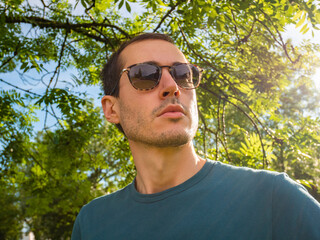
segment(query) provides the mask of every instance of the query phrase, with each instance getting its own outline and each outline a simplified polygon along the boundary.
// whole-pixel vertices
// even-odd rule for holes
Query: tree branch
[[[28,149],[27,151],[29,155],[37,165],[39,165],[41,169],[45,171],[48,175],[50,177],[54,180],[56,181],[56,178],[49,172],[51,171],[49,171],[44,167],[42,165],[33,155]]]
[[[0,81],[6,83],[8,85],[13,87],[17,89],[31,94],[36,96],[41,97],[41,95],[34,93],[29,90],[23,89],[8,82],[2,79],[0,79]]]
[[[83,28],[87,28],[100,27],[98,26],[104,27],[108,27],[116,29],[128,38],[130,38],[130,35],[125,31],[119,27],[115,25],[104,23],[93,22],[79,23],[72,23],[66,22],[64,23],[47,19],[35,16],[4,16],[5,23],[26,23],[30,24],[35,25],[41,28],[56,28],[60,29],[73,30],[80,33],[84,33],[84,32]],[[88,33],[86,34],[91,37],[95,36]],[[98,40],[104,42],[104,39],[100,39]]]
[[[216,141],[216,160],[218,160],[219,149],[218,145],[220,126],[220,108],[221,102],[221,98],[220,96],[218,101],[217,116],[217,121],[218,125],[216,135],[215,133]]]
[[[153,31],[154,32],[155,32],[160,28],[162,24],[165,20],[171,13],[171,12],[175,10],[175,9],[180,3],[178,0],[177,3],[173,6],[171,8],[161,19],[157,26],[156,27]]]
[[[222,126],[223,140],[226,150],[228,147],[228,143],[226,137],[226,132],[225,127],[226,129],[225,120],[225,100],[223,103],[222,120],[221,118],[222,122]],[[228,158],[229,160],[230,163],[230,158]],[[221,98],[222,97],[218,98],[221,99]]]
[[[205,127],[204,131],[205,133],[207,129],[207,127],[204,116],[203,115],[199,109],[198,108],[198,113],[200,117],[200,118],[203,123]],[[206,139],[205,141],[206,136],[204,135],[206,135],[204,132],[203,144],[204,152],[205,156],[207,155],[206,152]]]
[[[198,57],[203,61],[210,67],[221,75],[221,76],[227,83],[231,88],[234,91],[233,85],[232,84],[226,76],[210,62],[205,59],[204,57],[199,54],[193,49],[188,41],[184,32],[180,25],[181,24],[178,24],[180,31],[186,43],[188,48]]]
[[[228,162],[232,162],[230,158],[228,150],[224,143],[222,139],[218,138],[217,141],[218,142],[220,141],[222,145],[226,152],[226,156],[228,160]],[[209,128],[205,125],[206,130],[211,133],[215,135],[216,134],[213,130]],[[217,158],[216,160],[218,160]]]
[[[1,64],[0,69],[6,65],[7,64],[18,55],[18,50],[20,46],[20,41],[19,41],[15,49],[14,54],[14,55],[5,61]]]
[[[52,113],[52,115],[49,111],[49,115],[50,114],[54,117],[56,117],[54,118],[58,121],[57,122],[61,128],[61,129],[65,129],[64,128],[61,124],[59,120],[60,120],[56,114],[51,104],[50,106]]]
[[[273,26],[277,33],[280,39],[280,41],[278,40],[267,25],[261,21],[257,19],[258,22],[267,29],[267,30],[271,35],[275,42],[277,42],[283,49],[285,53],[285,54],[291,63],[295,64],[296,63],[300,60],[301,55],[297,55],[299,56],[294,60],[291,58],[287,50],[286,44],[285,44],[281,35],[278,29],[274,26]],[[270,19],[269,15],[268,15],[260,9],[261,12],[268,18],[271,23],[272,25],[273,23],[271,19]]]
[[[228,96],[225,94],[223,98],[221,99],[229,103],[235,107],[241,112],[250,120],[254,127],[256,131],[259,136],[260,142],[262,147],[263,157],[263,168],[265,168],[266,163],[267,165],[266,159],[266,155],[263,142],[262,141],[262,137],[259,129],[258,126],[252,117],[245,111],[242,108],[228,100]],[[216,97],[220,97],[222,96],[209,89],[203,84],[200,84],[200,87],[206,91],[216,96]]]
[[[240,40],[242,42],[240,43],[244,43],[247,42],[253,31],[256,20],[253,21],[250,31],[249,32],[249,33]]]
[[[69,32],[67,30],[61,47],[61,50],[60,51],[58,63],[56,67],[53,75],[50,80],[46,90],[46,94],[45,92],[46,96],[48,92],[51,84],[55,76],[57,75],[60,68],[63,55],[67,39],[68,35]],[[55,85],[55,87],[58,80],[58,77],[57,77]]]

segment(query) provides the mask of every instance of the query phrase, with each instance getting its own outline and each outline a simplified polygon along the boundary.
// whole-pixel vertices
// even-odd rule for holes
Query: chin
[[[180,124],[174,124],[170,126],[164,123],[161,127],[150,129],[150,128],[143,131],[130,131],[126,132],[126,135],[129,140],[149,146],[161,148],[174,147],[179,147],[191,142],[195,135],[197,128],[192,127],[192,128],[184,126]]]
[[[159,136],[155,137],[157,135],[154,135],[153,140],[155,141],[152,141],[154,145],[154,146],[161,147],[177,147],[182,146],[192,141],[194,135],[190,135],[190,133],[185,131],[180,131],[180,132],[176,130],[171,130],[173,131],[163,133]]]

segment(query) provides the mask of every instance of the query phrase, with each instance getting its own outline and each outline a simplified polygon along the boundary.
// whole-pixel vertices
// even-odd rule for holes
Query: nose
[[[163,68],[162,69],[162,75],[160,81],[160,92],[159,92],[161,100],[166,98],[176,96],[174,97],[179,97],[181,93],[179,88],[177,84],[171,75],[168,68],[167,67]]]

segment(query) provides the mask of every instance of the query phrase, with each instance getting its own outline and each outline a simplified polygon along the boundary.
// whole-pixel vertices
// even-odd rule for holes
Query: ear
[[[107,95],[103,97],[101,101],[102,106],[105,117],[106,118],[108,122],[116,124],[120,123],[119,118],[118,102],[117,98],[114,97],[109,95]]]

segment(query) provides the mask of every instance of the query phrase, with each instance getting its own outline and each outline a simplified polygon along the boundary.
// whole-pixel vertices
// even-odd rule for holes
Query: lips
[[[181,117],[185,115],[185,112],[182,106],[178,105],[170,105],[168,106],[162,110],[158,116],[166,117],[175,118]]]

